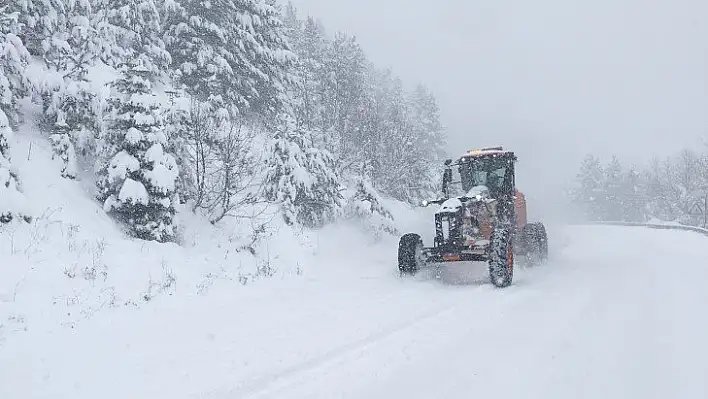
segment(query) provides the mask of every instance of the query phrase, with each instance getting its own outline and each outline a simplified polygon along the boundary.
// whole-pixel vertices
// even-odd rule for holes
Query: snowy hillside
[[[11,0],[0,5],[0,304],[0,341],[9,343],[18,336],[77,327],[98,313],[144,307],[170,296],[183,298],[208,294],[214,287],[235,287],[306,276],[351,250],[348,243],[386,247],[388,260],[398,232],[411,219],[412,205],[436,191],[445,135],[434,96],[421,84],[411,90],[390,72],[373,66],[353,36],[344,33],[326,34],[322,25],[270,0],[243,0],[212,3],[188,0],[50,0],[45,2]],[[368,264],[368,253],[358,253],[360,261]]]
[[[27,131],[19,135],[13,146],[13,159],[17,168],[23,171],[23,190],[33,214],[39,215],[29,224],[11,224],[4,229],[0,241],[0,340],[11,342],[19,334],[62,330],[60,326],[76,327],[102,310],[112,314],[121,309],[140,309],[165,296],[175,296],[184,299],[207,294],[214,286],[229,292],[264,280],[286,280],[315,273],[339,273],[344,269],[336,263],[358,259],[364,268],[373,259],[386,260],[385,273],[394,273],[395,236],[378,243],[357,225],[343,222],[320,231],[293,228],[276,219],[268,224],[257,241],[252,238],[253,231],[251,223],[228,223],[213,225],[185,209],[181,209],[183,244],[149,242],[131,238],[108,217],[99,204],[92,200],[77,182],[63,179],[58,171],[49,146],[42,137]],[[404,228],[406,219],[415,221],[412,207],[391,202]],[[361,253],[360,248],[371,248],[371,253]],[[271,219],[277,216],[265,214],[262,218]]]
[[[297,333],[281,328],[300,320],[303,312],[339,325],[337,317],[330,319],[333,302],[349,307],[351,298],[362,292],[355,284],[341,294],[348,281],[371,283],[397,280],[395,261],[396,237],[388,234],[377,240],[357,224],[343,221],[316,231],[292,228],[279,219],[271,221],[253,250],[239,249],[244,233],[253,231],[250,224],[227,223],[215,225],[183,208],[179,213],[183,227],[183,244],[149,242],[136,239],[123,232],[86,192],[91,188],[63,178],[43,136],[23,129],[12,144],[12,158],[17,168],[23,171],[23,189],[35,218],[31,223],[12,223],[3,230],[0,246],[0,398],[64,396],[88,397],[97,394],[119,397],[137,397],[168,394],[174,397],[216,388],[231,378],[228,363],[257,374],[269,369],[281,351],[263,352],[275,342]],[[153,371],[168,378],[187,376],[164,369],[160,363],[174,356],[190,361],[193,366],[215,362],[227,367],[218,372],[199,366],[203,372],[189,371],[189,379],[200,382],[188,389],[177,384],[169,394],[151,383]],[[421,211],[388,199],[402,230],[417,230]],[[210,358],[215,352],[187,344],[230,340],[239,357]],[[128,355],[133,365],[115,363],[120,352]],[[125,375],[131,382],[116,380],[108,375]],[[358,315],[362,324],[371,316],[367,311]],[[309,347],[300,347],[292,356],[308,353]],[[356,335],[356,331],[333,338],[337,341]],[[119,367],[105,375],[102,366]],[[180,348],[192,353],[187,356],[173,352]],[[378,295],[387,295],[384,286],[375,289]],[[101,339],[129,339],[125,344]],[[83,377],[66,379],[64,373]],[[71,361],[71,365],[55,363]]]

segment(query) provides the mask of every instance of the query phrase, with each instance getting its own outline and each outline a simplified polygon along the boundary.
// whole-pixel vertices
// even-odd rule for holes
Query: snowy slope
[[[419,278],[401,281],[391,269],[396,246],[372,245],[363,238],[338,226],[320,234],[317,259],[330,262],[292,279],[273,279],[247,287],[219,285],[203,296],[158,297],[139,311],[124,306],[96,316],[74,329],[32,330],[14,336],[11,345],[0,348],[0,398],[160,398],[417,398],[520,397],[557,398],[580,397],[706,397],[708,390],[703,360],[708,356],[708,344],[703,337],[706,324],[698,317],[708,300],[705,237],[692,233],[603,226],[566,228],[552,231],[553,260],[544,267],[518,271],[515,285],[500,291],[481,281],[456,279],[463,271],[452,271],[440,282]]]
[[[234,290],[273,279],[286,280],[316,272],[320,257],[318,237],[333,234],[341,241],[363,240],[358,247],[370,245],[363,236],[353,228],[342,226],[333,231],[315,232],[295,231],[278,222],[277,216],[267,212],[261,218],[272,221],[255,247],[255,256],[242,247],[251,243],[252,225],[229,221],[213,226],[204,219],[182,208],[179,216],[183,225],[181,245],[151,243],[130,238],[114,223],[91,197],[94,185],[88,172],[80,173],[78,182],[61,178],[58,167],[51,158],[51,148],[46,139],[33,133],[37,129],[29,125],[15,137],[12,149],[13,163],[19,171],[23,187],[35,218],[32,224],[14,224],[2,227],[0,234],[0,349],[13,344],[16,337],[75,328],[104,311],[107,317],[124,310],[133,312],[149,306],[160,296],[176,297],[184,301],[209,294],[211,290],[223,286],[225,290]],[[398,213],[404,216],[411,211],[399,206]]]

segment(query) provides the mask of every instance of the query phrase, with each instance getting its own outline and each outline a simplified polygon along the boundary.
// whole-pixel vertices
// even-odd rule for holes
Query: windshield
[[[489,188],[491,192],[497,192],[503,189],[504,181],[507,172],[508,166],[507,160],[502,157],[476,157],[469,159],[469,162],[465,162],[460,165],[459,170],[462,185],[462,189],[466,192],[476,186],[484,185]]]

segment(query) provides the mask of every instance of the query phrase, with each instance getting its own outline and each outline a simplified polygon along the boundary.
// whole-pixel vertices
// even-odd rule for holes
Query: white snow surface
[[[128,173],[137,171],[140,167],[140,163],[138,159],[133,156],[126,151],[121,151],[114,156],[109,166],[108,173],[110,180],[113,181],[125,179]]]
[[[140,182],[127,178],[123,183],[122,187],[118,195],[119,200],[124,203],[132,203],[137,204],[148,205],[149,201],[149,195],[144,185]]]
[[[154,187],[164,192],[169,192],[175,190],[176,181],[178,177],[178,168],[175,159],[170,155],[164,153],[161,143],[154,143],[146,152],[145,157],[148,161],[153,163],[153,169],[144,171],[145,176]]]
[[[131,127],[126,134],[125,138],[127,142],[133,145],[135,145],[139,143],[144,137],[143,133],[139,130],[133,127]]]
[[[14,224],[0,231],[0,399],[48,398],[203,398],[207,399],[292,398],[585,398],[708,397],[706,319],[702,317],[708,298],[707,238],[695,233],[612,226],[549,227],[551,258],[544,266],[517,269],[513,286],[497,290],[486,282],[484,265],[461,264],[444,270],[437,280],[429,273],[402,280],[396,270],[397,237],[374,242],[354,227],[341,224],[316,232],[295,232],[282,228],[257,249],[260,258],[236,250],[239,227],[216,228],[185,212],[181,216],[186,227],[183,245],[147,243],[126,238],[78,183],[61,179],[51,163],[51,148],[28,135],[20,135],[12,149],[27,195],[41,216],[30,226]],[[419,231],[430,244],[433,209],[415,211],[393,203],[400,231]],[[254,267],[272,277],[254,277]]]

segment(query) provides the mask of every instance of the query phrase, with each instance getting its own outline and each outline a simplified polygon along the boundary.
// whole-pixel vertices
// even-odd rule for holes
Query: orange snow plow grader
[[[548,255],[548,240],[545,226],[541,223],[528,223],[525,196],[515,187],[515,165],[517,158],[515,154],[500,147],[470,150],[456,161],[446,160],[442,183],[443,198],[423,202],[422,206],[439,205],[435,215],[435,234],[432,248],[424,246],[420,235],[413,233],[406,234],[400,238],[398,253],[398,266],[402,275],[413,275],[430,263],[441,267],[450,262],[487,262],[491,282],[498,287],[507,287],[512,283],[516,256],[524,256],[529,263],[536,264],[545,261]]]

